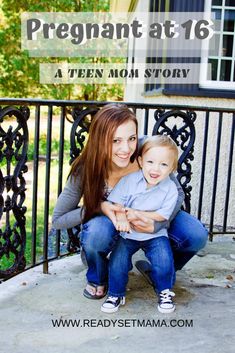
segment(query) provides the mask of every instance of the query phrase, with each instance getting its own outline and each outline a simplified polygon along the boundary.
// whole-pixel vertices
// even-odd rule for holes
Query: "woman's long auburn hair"
[[[98,213],[100,203],[104,196],[104,192],[105,182],[108,178],[112,167],[112,148],[114,133],[119,126],[129,121],[133,121],[136,125],[136,132],[137,134],[138,123],[134,113],[130,111],[126,105],[120,104],[107,104],[97,112],[90,126],[88,140],[81,155],[76,158],[73,163],[71,168],[70,175],[75,177],[79,174],[81,178],[81,188],[83,199],[84,211],[83,218],[83,222],[86,222]],[[135,161],[138,151],[138,145],[135,151],[131,158],[131,162]]]

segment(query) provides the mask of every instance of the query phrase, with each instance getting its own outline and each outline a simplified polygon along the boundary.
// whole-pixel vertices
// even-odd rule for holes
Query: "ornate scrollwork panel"
[[[87,135],[88,134],[91,121],[92,117],[95,115],[98,110],[98,108],[94,107],[92,108],[88,108],[84,109],[74,108],[72,112],[72,116],[74,121],[72,127],[70,137],[70,157],[71,155],[70,163],[72,163],[75,158],[79,156],[84,147]]]
[[[154,115],[156,122],[153,129],[153,135],[160,134],[166,134],[170,136],[176,143],[179,148],[179,151],[181,151],[178,164],[178,173],[177,177],[183,189],[185,194],[184,209],[188,212],[190,212],[190,208],[191,192],[192,188],[189,183],[190,183],[192,171],[191,170],[191,162],[194,158],[193,153],[194,149],[195,133],[195,128],[194,123],[196,119],[196,113],[192,111],[188,111],[184,112],[180,110],[173,110],[169,111],[161,110],[157,110]]]
[[[25,180],[23,175],[27,170],[26,162],[27,158],[28,142],[28,132],[27,121],[31,111],[26,107],[17,108],[12,106],[0,109],[0,164],[1,168],[0,173],[0,218],[1,222],[0,233],[0,277],[7,277],[24,269],[26,265],[25,257],[24,256],[26,241],[25,216],[26,208],[24,205],[26,185]]]
[[[93,108],[88,108],[84,109],[74,108],[72,112],[72,116],[74,121],[71,129],[70,142],[70,163],[72,163],[76,157],[78,157],[83,149],[84,148],[92,117],[93,117],[99,109],[95,107],[91,107]],[[67,246],[68,251],[73,253],[79,251],[80,247],[80,243],[79,238],[80,227],[76,227],[78,228],[73,228],[68,230],[68,234],[69,238]]]

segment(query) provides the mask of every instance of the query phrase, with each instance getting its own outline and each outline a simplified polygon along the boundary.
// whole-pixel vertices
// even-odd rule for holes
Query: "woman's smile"
[[[131,155],[129,154],[116,154],[117,157],[123,160],[125,160],[130,159]]]

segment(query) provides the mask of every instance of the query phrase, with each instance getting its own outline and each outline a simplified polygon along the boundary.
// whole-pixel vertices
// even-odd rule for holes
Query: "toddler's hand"
[[[130,233],[131,232],[131,228],[129,222],[127,221],[116,221],[116,229],[121,232],[126,232]]]
[[[137,218],[136,213],[137,212],[133,209],[129,208],[125,208],[126,214],[126,216],[129,222],[133,221],[132,220]]]

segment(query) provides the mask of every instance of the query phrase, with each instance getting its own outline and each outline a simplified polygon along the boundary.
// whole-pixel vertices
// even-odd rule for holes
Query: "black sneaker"
[[[166,290],[161,291],[159,295],[159,298],[158,311],[162,313],[172,313],[175,309],[175,305],[172,299],[175,295],[175,293],[170,291],[169,289],[164,289]]]
[[[114,313],[114,312],[118,311],[119,306],[121,305],[125,305],[125,297],[118,297],[108,296],[104,303],[102,304],[101,309],[102,312],[110,313]]]

